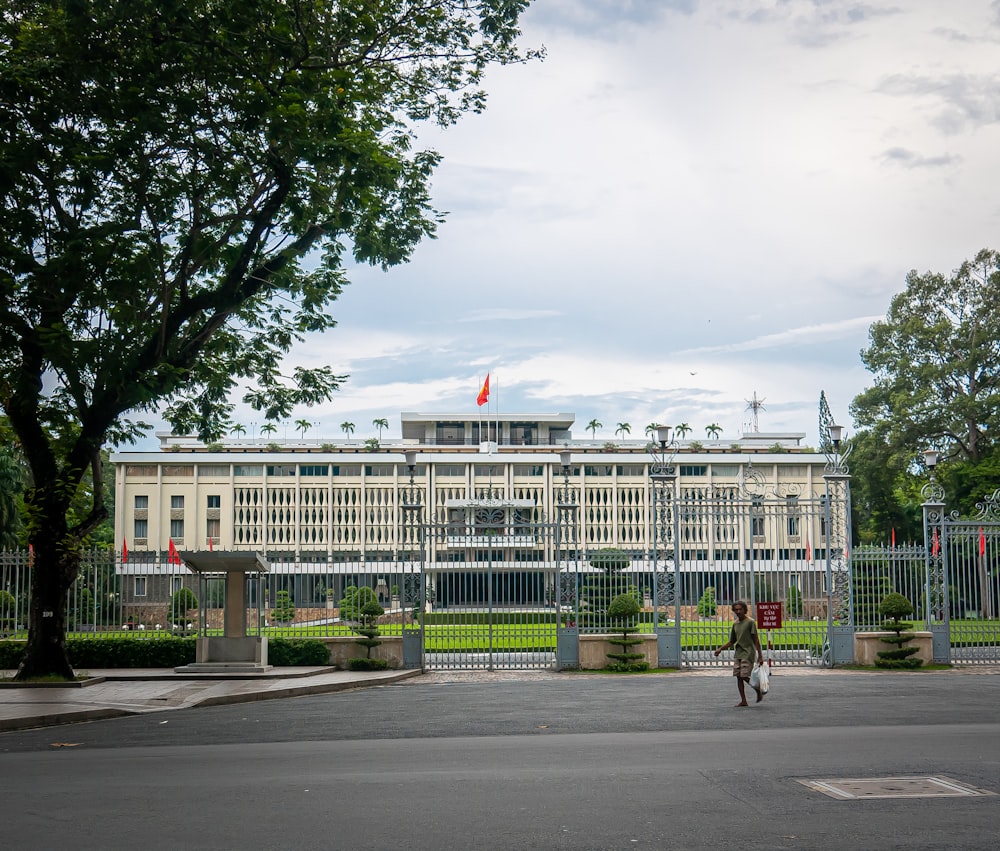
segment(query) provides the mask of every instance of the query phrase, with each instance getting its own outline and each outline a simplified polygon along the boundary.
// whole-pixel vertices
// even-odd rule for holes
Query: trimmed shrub
[[[697,610],[700,617],[713,618],[717,616],[717,610],[718,604],[714,586],[707,586],[698,602]]]
[[[912,632],[907,632],[913,628],[913,623],[900,620],[913,612],[912,603],[904,596],[896,592],[891,592],[884,597],[879,604],[878,611],[883,618],[882,629],[894,633],[894,635],[879,639],[889,645],[891,649],[878,652],[874,662],[875,666],[884,669],[914,669],[923,665],[923,660],[911,657],[919,651],[917,647],[906,646],[908,641],[913,638]]]
[[[648,670],[648,664],[641,653],[631,652],[631,648],[642,643],[642,639],[629,636],[635,629],[640,608],[639,602],[634,594],[624,593],[615,597],[609,606],[607,612],[608,618],[622,634],[621,638],[614,637],[607,640],[611,644],[622,649],[618,652],[605,654],[613,661],[607,666],[608,670],[627,672],[635,672]]]

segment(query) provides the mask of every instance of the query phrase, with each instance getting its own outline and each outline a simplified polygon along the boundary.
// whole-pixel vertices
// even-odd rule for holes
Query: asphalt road
[[[804,785],[803,780],[942,776],[987,792],[1000,793],[1000,675],[957,672],[909,674],[774,674],[772,692],[761,705],[736,711],[733,681],[720,671],[714,675],[621,677],[570,675],[453,678],[432,676],[354,692],[172,712],[0,735],[0,796],[3,848],[340,849],[694,849],[719,847],[821,849],[995,849],[1000,818],[1000,795],[837,800]]]

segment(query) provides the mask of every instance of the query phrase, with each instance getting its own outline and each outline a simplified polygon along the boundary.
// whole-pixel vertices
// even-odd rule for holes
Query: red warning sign
[[[758,628],[766,630],[782,628],[782,602],[758,602],[756,605],[756,617]]]

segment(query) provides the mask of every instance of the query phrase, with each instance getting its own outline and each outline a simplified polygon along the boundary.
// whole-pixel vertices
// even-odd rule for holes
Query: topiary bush
[[[789,585],[786,597],[785,607],[788,617],[793,618],[801,618],[803,611],[803,605],[801,592],[797,585]]]
[[[282,623],[290,623],[294,620],[295,614],[295,606],[289,591],[285,590],[277,591],[275,605],[272,611],[272,618],[275,622]]]
[[[880,638],[882,642],[890,645],[893,649],[877,652],[874,666],[884,669],[914,669],[923,665],[923,660],[912,657],[920,648],[906,646],[907,642],[914,637],[911,631],[913,623],[901,619],[913,612],[913,605],[906,597],[896,592],[891,592],[882,598],[878,607],[878,612],[884,619],[881,625],[883,630],[895,633],[891,636]]]
[[[180,587],[171,597],[168,615],[168,619],[171,624],[185,630],[189,619],[188,612],[198,607],[198,599],[192,590],[186,587]]]
[[[717,616],[717,608],[718,604],[714,586],[707,586],[698,602],[697,610],[700,617],[713,618]]]
[[[613,661],[607,666],[608,670],[627,672],[647,671],[649,666],[641,653],[631,652],[630,648],[642,643],[642,639],[631,637],[630,634],[635,631],[640,607],[638,599],[631,592],[617,595],[607,609],[608,620],[623,634],[621,638],[616,637],[608,638],[609,643],[622,649],[618,652],[605,654]]]
[[[359,613],[360,624],[353,629],[362,636],[354,641],[366,648],[366,657],[348,659],[348,665],[351,670],[374,670],[388,668],[387,660],[371,658],[371,650],[382,643],[378,638],[379,632],[378,618],[384,614],[384,609],[376,600],[371,600],[362,606]]]

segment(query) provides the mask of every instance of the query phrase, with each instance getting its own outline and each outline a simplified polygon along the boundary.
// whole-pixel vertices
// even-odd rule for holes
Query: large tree
[[[885,319],[870,326],[870,346],[861,353],[863,363],[874,376],[874,383],[852,402],[852,412],[859,427],[878,430],[892,452],[909,451],[915,456],[922,449],[935,447],[947,456],[977,463],[990,447],[991,436],[1000,428],[1000,252],[983,250],[948,277],[940,273],[911,271],[906,278],[906,290],[894,296]]]
[[[77,576],[80,541],[105,518],[100,447],[127,440],[147,427],[137,419],[165,405],[172,428],[215,440],[225,432],[235,388],[269,420],[289,417],[293,406],[327,399],[343,378],[328,368],[280,373],[281,356],[306,335],[333,327],[329,309],[345,283],[345,258],[386,267],[405,261],[421,238],[433,236],[439,216],[430,203],[429,181],[439,156],[415,145],[417,121],[449,124],[485,103],[479,84],[488,65],[522,60],[515,43],[522,0],[0,0],[0,399],[32,476],[27,501],[35,556],[27,654],[17,676],[73,675],[65,654],[66,592]],[[92,509],[76,519],[68,509],[89,469],[93,480]]]

